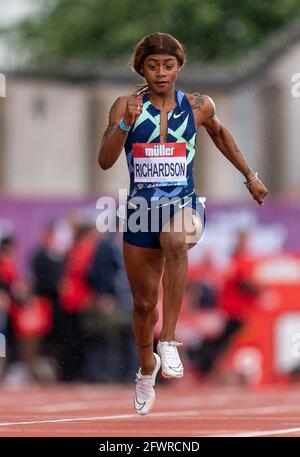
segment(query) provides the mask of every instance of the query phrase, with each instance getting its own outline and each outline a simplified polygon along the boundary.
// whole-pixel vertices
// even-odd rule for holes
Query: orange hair
[[[148,55],[155,54],[163,54],[175,56],[177,60],[180,67],[183,67],[186,61],[186,57],[183,45],[175,38],[171,35],[166,33],[155,32],[148,35],[144,37],[139,41],[135,47],[131,60],[131,66],[132,70],[143,76],[141,72],[143,63],[145,59]]]

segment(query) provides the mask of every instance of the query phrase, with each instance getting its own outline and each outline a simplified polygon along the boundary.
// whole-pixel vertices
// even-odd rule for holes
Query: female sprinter
[[[117,98],[110,111],[109,124],[103,135],[98,159],[100,167],[106,170],[113,166],[125,146],[130,179],[130,192],[127,203],[127,229],[124,233],[123,251],[126,269],[133,297],[133,326],[140,359],[140,368],[137,374],[134,406],[137,413],[144,415],[148,413],[155,400],[154,383],[161,366],[163,377],[178,378],[183,377],[183,368],[177,349],[182,344],[175,341],[175,329],[187,280],[188,260],[188,251],[201,237],[205,223],[204,206],[194,190],[193,171],[196,131],[200,125],[204,126],[216,146],[224,155],[245,177],[245,183],[253,198],[262,206],[267,192],[266,188],[249,166],[230,132],[220,121],[216,115],[214,102],[206,95],[184,93],[175,89],[176,77],[186,61],[183,45],[171,35],[164,33],[152,33],[141,40],[135,47],[132,59],[132,69],[145,79],[145,86],[134,95],[127,95]],[[163,290],[163,323],[157,348],[158,355],[153,352],[153,342],[154,328],[158,318],[157,302],[159,285],[162,276]],[[130,228],[130,219],[138,211],[147,214],[146,219],[151,223],[151,213],[157,212],[153,218],[158,224],[159,228],[137,231]],[[169,220],[163,217],[162,210],[169,206]],[[192,222],[188,229],[182,220]],[[146,205],[136,205],[137,201],[145,201]]]

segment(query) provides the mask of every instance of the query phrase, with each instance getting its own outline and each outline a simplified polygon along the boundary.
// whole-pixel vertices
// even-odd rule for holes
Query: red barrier
[[[233,339],[230,350],[224,362],[224,368],[235,371],[245,377],[247,382],[254,384],[262,384],[288,381],[292,372],[300,367],[300,255],[283,254],[275,256],[254,260],[252,266],[252,277],[262,288],[262,292],[256,306],[249,310],[245,324]]]

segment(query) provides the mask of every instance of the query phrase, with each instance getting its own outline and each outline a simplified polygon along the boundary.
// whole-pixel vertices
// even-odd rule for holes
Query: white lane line
[[[230,409],[222,408],[215,410],[211,409],[206,411],[198,411],[202,414],[217,413],[221,416],[224,415],[238,415],[240,414],[253,415],[281,413],[292,411],[300,411],[300,405],[275,405],[271,406],[267,406],[255,407]]]
[[[243,408],[221,408],[215,409],[217,408],[206,409],[202,408],[197,405],[198,409],[198,413],[199,417],[205,416],[211,418],[211,416],[215,416],[219,417],[226,416],[234,416],[245,415],[250,416],[248,415],[255,416],[272,414],[279,413],[283,413],[291,411],[295,412],[300,411],[300,405],[283,405],[263,406]],[[180,414],[180,411],[177,412]]]
[[[10,407],[19,411],[40,412],[53,412],[74,411],[82,409],[94,409],[110,407],[118,408],[120,406],[127,406],[131,399],[108,399],[102,400],[98,398],[93,400],[80,400],[76,402],[71,402],[67,401],[58,403],[41,404],[33,405],[9,405]],[[186,408],[197,405],[200,413],[204,410],[206,411],[209,406],[208,404],[203,402],[203,400],[198,397],[191,397],[186,398],[176,399],[176,407],[180,405]],[[159,402],[161,406],[168,406],[171,401],[161,398]],[[218,399],[217,404],[221,403]],[[213,404],[214,402],[209,402]]]
[[[126,415],[110,416],[97,416],[93,417],[71,418],[53,419],[45,420],[29,421],[7,422],[0,423],[0,427],[3,427],[15,425],[31,425],[47,423],[63,423],[72,422],[91,421],[117,419],[115,420],[122,419],[128,419],[132,417],[134,416],[132,415],[127,414],[129,415],[124,414]]]
[[[14,405],[13,408],[19,412],[27,411],[28,414],[37,413],[51,413],[73,411],[77,411],[89,409],[98,409],[105,408],[109,406],[114,409],[117,409],[121,406],[126,408],[130,401],[126,399],[121,400],[100,400],[94,401],[90,400],[84,401],[55,403],[43,405]],[[206,416],[211,418],[212,416],[217,415],[220,417],[225,416],[254,415],[263,415],[292,412],[300,412],[300,405],[282,405],[262,406],[243,408],[213,408],[207,409],[207,405],[201,405],[201,402],[197,405],[197,409],[192,410],[200,417]],[[171,415],[177,412],[180,416],[180,410],[170,411]],[[186,407],[191,406],[188,401],[187,403],[181,402]],[[167,403],[161,399],[162,406]],[[176,406],[181,403],[176,400]]]
[[[91,401],[82,401],[66,403],[60,403],[44,405],[31,406],[27,406],[15,407],[19,411],[40,412],[51,413],[67,411],[76,411],[84,409],[99,409],[108,407],[111,409],[117,409],[121,406],[128,406],[129,401],[125,400],[115,400],[117,401],[101,400],[95,401],[89,400]]]
[[[47,423],[65,423],[70,422],[93,421],[120,420],[125,419],[139,419],[143,417],[137,414],[125,414],[121,415],[101,416],[85,417],[65,418],[57,419],[35,420],[27,421],[5,422],[0,422],[0,427],[3,427],[15,425],[31,425]],[[192,410],[194,411],[183,411],[178,414],[178,411],[171,412],[153,413],[149,416],[145,416],[148,418],[157,417],[171,417],[173,416],[177,419],[182,416],[197,416],[199,412]]]
[[[157,417],[164,418],[168,417],[169,418],[176,417],[174,418],[197,416],[200,420],[203,416],[207,418],[213,414],[218,413],[217,417],[223,416],[221,414],[233,415],[257,413],[263,413],[268,414],[292,408],[278,407],[270,407],[228,410],[220,410],[216,411],[208,410],[196,411],[198,410],[164,412],[154,413],[146,417],[149,419]],[[76,422],[87,421],[106,421],[111,420],[134,419],[140,418],[140,416],[136,414],[125,414],[121,415],[100,416],[84,417],[75,417],[71,418],[49,419],[10,422],[0,422],[0,427],[4,427],[18,425],[30,425],[43,424]],[[217,436],[262,436],[271,432],[264,430],[263,432],[249,432],[238,434],[234,434],[214,435]],[[296,432],[300,431],[300,427],[295,429],[286,429],[278,431],[271,431],[272,434],[276,434],[283,433],[287,430],[286,433]],[[72,409],[73,405],[70,404],[68,409]],[[258,433],[258,435],[254,434]]]
[[[299,428],[295,428],[276,430],[254,431],[239,433],[226,434],[210,435],[212,437],[257,437],[286,434],[295,433],[300,433],[300,426]]]

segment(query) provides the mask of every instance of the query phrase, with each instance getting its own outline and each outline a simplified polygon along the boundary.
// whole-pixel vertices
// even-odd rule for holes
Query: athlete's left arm
[[[262,182],[257,178],[257,174],[252,170],[238,146],[232,134],[219,120],[215,112],[215,105],[212,99],[206,95],[198,95],[202,98],[198,101],[200,113],[199,124],[204,126],[209,135],[217,147],[228,160],[243,174],[246,179],[248,189],[253,198],[262,206],[268,191]]]

